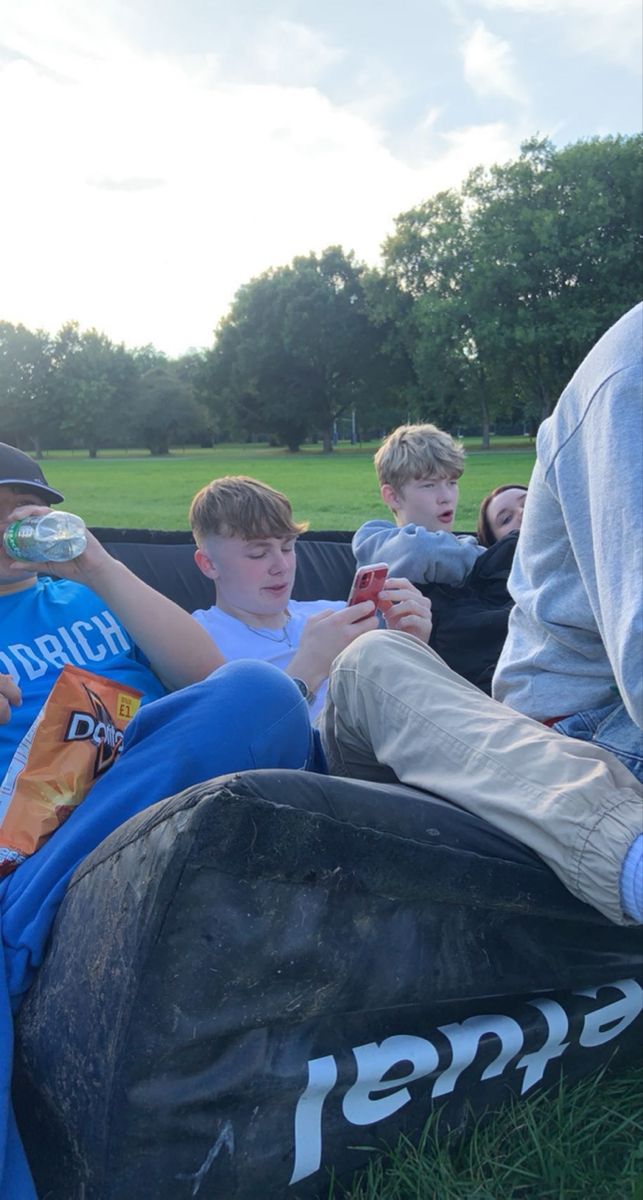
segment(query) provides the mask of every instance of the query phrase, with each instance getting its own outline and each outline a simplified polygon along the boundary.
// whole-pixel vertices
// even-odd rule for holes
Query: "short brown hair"
[[[202,488],[193,498],[189,512],[189,520],[197,545],[210,535],[229,537],[237,536],[247,540],[261,539],[271,537],[296,537],[308,527],[308,522],[298,523],[294,521],[290,502],[284,494],[253,478],[239,475],[222,477],[213,480]]]
[[[374,456],[375,467],[380,485],[387,483],[397,491],[413,479],[459,477],[464,471],[464,448],[447,433],[430,423],[398,426],[385,440]]]
[[[498,539],[491,528],[488,516],[488,508],[492,499],[506,491],[515,489],[527,492],[528,489],[526,485],[513,483],[497,486],[491,493],[484,497],[480,505],[477,524],[477,538],[480,544],[486,547],[490,547],[496,543]]]

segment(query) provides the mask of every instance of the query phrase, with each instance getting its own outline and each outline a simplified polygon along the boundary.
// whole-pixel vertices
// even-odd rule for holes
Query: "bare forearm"
[[[108,605],[149,660],[153,670],[168,687],[175,690],[203,679],[225,661],[212,639],[189,614],[139,579],[125,565],[110,558],[109,564],[101,563],[101,569],[92,572],[87,583]]]

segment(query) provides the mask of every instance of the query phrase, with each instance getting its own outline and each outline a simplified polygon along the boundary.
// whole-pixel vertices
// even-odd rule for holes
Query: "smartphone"
[[[386,563],[379,562],[359,567],[355,574],[348,598],[348,606],[354,605],[366,600],[372,600],[376,607],[380,593],[388,574],[388,567]]]

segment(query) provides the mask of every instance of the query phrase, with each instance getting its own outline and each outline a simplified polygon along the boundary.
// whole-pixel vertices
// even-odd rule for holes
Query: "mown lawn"
[[[174,529],[187,529],[187,512],[193,494],[213,477],[229,474],[250,474],[286,492],[292,502],[297,520],[309,520],[312,529],[355,529],[365,520],[389,513],[380,500],[372,460],[375,444],[357,448],[342,446],[327,457],[311,447],[297,454],[250,445],[226,445],[216,449],[175,451],[168,458],[154,459],[145,453],[105,451],[94,461],[83,455],[52,451],[42,463],[48,480],[65,494],[66,507],[81,514],[89,524]],[[474,528],[479,502],[488,491],[502,482],[528,483],[534,459],[534,448],[525,438],[525,445],[499,442],[497,449],[486,452],[470,449],[461,486],[457,525],[462,530]]]

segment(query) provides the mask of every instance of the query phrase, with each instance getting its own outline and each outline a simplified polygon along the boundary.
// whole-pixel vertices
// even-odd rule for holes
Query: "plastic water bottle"
[[[4,532],[3,542],[6,552],[16,560],[39,562],[47,561],[64,562],[78,557],[84,550],[87,544],[86,527],[81,517],[64,511],[58,510],[44,515],[28,517],[20,521],[13,522]]]

